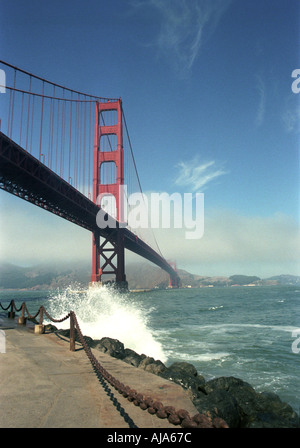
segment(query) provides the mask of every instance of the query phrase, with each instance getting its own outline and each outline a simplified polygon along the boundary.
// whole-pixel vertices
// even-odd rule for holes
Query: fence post
[[[18,324],[21,325],[26,325],[27,318],[25,316],[25,302],[23,302],[22,305],[22,315],[18,317]]]
[[[43,324],[43,314],[44,308],[42,305],[40,308],[40,315],[39,324],[35,325],[34,329],[34,333],[37,334],[44,334],[45,330],[45,326]]]
[[[15,303],[14,305],[14,300],[11,300],[10,307],[11,305],[11,308],[9,312],[8,313],[8,318],[13,319],[14,319],[15,315],[14,309]]]
[[[70,314],[70,351],[75,351],[75,324],[74,320],[73,311],[71,311]]]

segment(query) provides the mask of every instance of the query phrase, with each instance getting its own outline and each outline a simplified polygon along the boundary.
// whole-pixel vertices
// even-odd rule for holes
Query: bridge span
[[[174,283],[178,284],[179,278],[175,270],[164,258],[141,239],[126,228],[120,229],[117,221],[110,217],[110,222],[115,221],[115,228],[99,229],[96,223],[96,217],[98,213],[106,214],[102,209],[70,184],[0,131],[0,188],[18,197],[44,209],[77,225],[92,232],[98,232],[103,237],[117,243],[118,239],[118,232],[122,232],[123,239],[125,248],[155,264],[167,272]]]

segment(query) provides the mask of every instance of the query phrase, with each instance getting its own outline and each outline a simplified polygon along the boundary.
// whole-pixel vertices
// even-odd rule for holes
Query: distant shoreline
[[[232,285],[202,285],[197,287],[191,286],[187,286],[176,288],[168,288],[170,287],[162,288],[141,288],[133,289],[129,288],[128,292],[133,293],[149,292],[153,291],[180,290],[187,290],[185,289],[197,290],[211,288],[218,288],[222,289],[226,288],[244,288],[255,287],[259,288],[264,287],[283,287],[300,286],[300,285],[289,283],[285,284],[283,283],[261,284],[256,285],[252,284],[240,285],[236,284]],[[65,289],[69,286],[62,286],[39,288],[38,286],[29,288],[0,288],[0,293],[3,292],[46,292],[55,291],[58,289]],[[74,292],[83,292],[88,289],[88,285],[87,287],[81,290],[77,290]]]
[[[77,290],[83,287],[87,288],[90,281],[90,267],[84,264],[76,264],[65,266],[42,265],[27,267],[22,267],[3,262],[0,262],[0,291],[8,291],[12,290],[21,291],[35,291],[65,289],[71,285],[73,289]],[[188,288],[190,289],[212,287],[250,286],[273,286],[285,284],[290,285],[300,285],[300,276],[294,275],[283,274],[265,278],[254,275],[235,274],[230,276],[217,275],[213,276],[193,274],[183,269],[176,269],[181,281],[181,288]],[[144,263],[137,264],[128,264],[126,267],[126,280],[131,291],[145,291],[159,289],[164,290],[168,288],[169,282],[169,277],[167,273],[158,267]],[[104,280],[110,280],[109,277],[104,277]]]

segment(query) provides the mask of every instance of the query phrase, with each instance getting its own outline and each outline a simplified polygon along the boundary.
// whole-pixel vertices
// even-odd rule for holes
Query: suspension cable
[[[71,92],[81,95],[89,97],[100,100],[109,101],[116,101],[116,99],[110,98],[101,97],[92,95],[74,90],[58,84],[50,81],[41,77],[35,75],[29,72],[19,68],[4,61],[0,60],[0,64],[2,64],[13,69],[32,77],[43,82],[45,82],[52,85],[68,91]]]
[[[129,144],[131,154],[133,162],[136,175],[141,194],[142,193],[142,189],[140,179],[138,173],[134,155],[128,129],[127,125],[124,111],[122,106],[122,115],[124,122],[126,132]],[[163,259],[164,259],[163,255],[161,251],[154,233],[151,227],[151,232],[155,241],[155,243],[160,254]],[[142,197],[144,201],[143,193],[142,196]]]

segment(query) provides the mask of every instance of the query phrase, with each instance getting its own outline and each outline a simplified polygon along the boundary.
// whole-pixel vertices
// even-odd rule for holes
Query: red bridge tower
[[[124,204],[120,186],[124,186],[124,163],[123,144],[122,121],[122,101],[120,99],[114,102],[105,102],[107,103],[96,102],[95,121],[94,149],[93,158],[93,202],[101,208],[101,199],[107,196],[115,198],[116,212],[114,217],[119,224],[124,222]],[[125,253],[122,226],[117,225],[115,229],[110,229],[109,236],[100,243],[100,231],[95,230],[93,234],[92,270],[91,283],[101,282],[102,275],[107,274],[114,275],[117,285],[121,287],[127,287],[125,272],[124,253]],[[108,182],[104,175],[106,165],[111,165],[111,170],[114,174],[114,179]],[[109,117],[113,117],[116,121],[112,124],[107,124]]]
[[[171,277],[171,275],[169,275],[169,288],[177,288],[181,285],[179,285],[179,280],[178,276],[174,277]],[[177,274],[177,269],[176,262],[174,261],[170,261],[169,264],[174,270]]]

